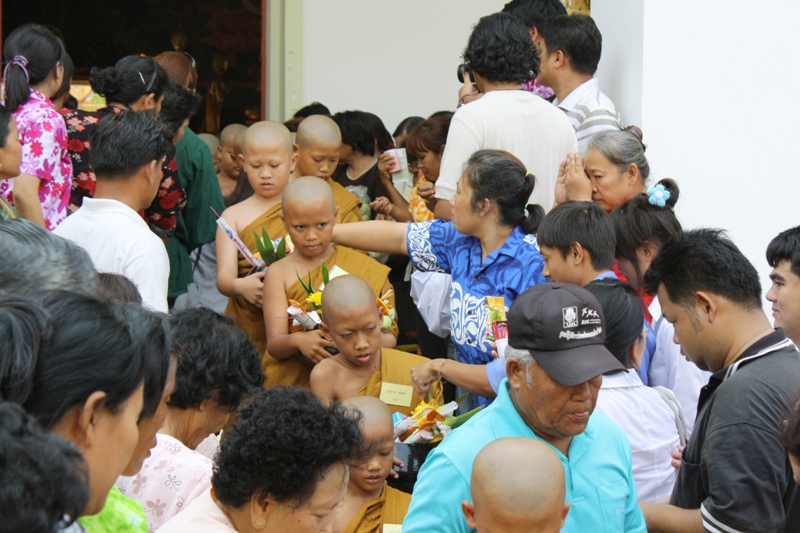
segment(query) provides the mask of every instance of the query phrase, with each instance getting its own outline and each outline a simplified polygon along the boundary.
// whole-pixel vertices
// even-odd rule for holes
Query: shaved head
[[[220,134],[220,138],[219,142],[223,147],[229,142],[233,143],[236,136],[240,131],[244,136],[244,133],[247,129],[247,127],[241,124],[230,124],[224,128]]]
[[[323,199],[330,204],[331,209],[335,209],[336,205],[331,187],[327,182],[311,176],[303,176],[290,181],[283,191],[282,196],[282,202],[285,210],[287,205],[299,206],[313,200]]]
[[[337,144],[341,143],[341,133],[339,127],[333,119],[327,116],[321,115],[313,115],[301,121],[297,130],[296,141],[300,149],[306,148],[316,143],[333,144]]]
[[[561,520],[566,491],[564,467],[556,452],[547,444],[532,438],[502,438],[492,442],[481,450],[473,464],[471,490],[476,519],[483,513],[490,513],[493,520],[515,523],[545,523],[551,515],[553,520]]]
[[[345,275],[333,279],[325,286],[322,296],[322,312],[326,322],[330,321],[335,318],[338,310],[349,310],[364,307],[371,305],[377,314],[377,305],[375,296],[369,284],[360,277],[353,275]]]
[[[236,153],[243,153],[243,148],[245,135],[247,131],[246,127],[243,129],[241,129],[235,132],[233,139],[233,148]]]
[[[282,124],[276,122],[266,121],[262,121],[254,124],[247,129],[244,135],[243,152],[246,153],[248,146],[273,145],[281,144],[285,149],[287,154],[291,157],[293,150],[292,136],[288,129]]]
[[[206,133],[203,133],[196,135],[207,144],[212,153],[220,146],[220,142],[215,135]]]
[[[359,413],[361,417],[360,425],[363,431],[369,428],[378,427],[382,429],[388,428],[389,432],[393,432],[393,422],[391,409],[382,401],[376,397],[368,396],[355,396],[342,401],[342,405],[348,410]]]

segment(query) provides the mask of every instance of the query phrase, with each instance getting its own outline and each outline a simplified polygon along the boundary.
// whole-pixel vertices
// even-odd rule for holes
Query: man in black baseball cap
[[[516,298],[508,313],[508,346],[505,351],[507,379],[501,382],[497,400],[450,434],[428,457],[420,472],[403,526],[404,533],[431,532],[469,532],[466,522],[456,511],[462,501],[470,501],[469,483],[473,461],[482,448],[495,439],[507,437],[535,438],[548,444],[559,454],[568,479],[566,500],[572,505],[561,533],[614,530],[645,533],[645,522],[637,501],[629,441],[620,428],[601,413],[593,413],[604,373],[625,368],[605,347],[605,321],[601,307],[593,295],[578,286],[559,283],[544,283],[531,288]]]

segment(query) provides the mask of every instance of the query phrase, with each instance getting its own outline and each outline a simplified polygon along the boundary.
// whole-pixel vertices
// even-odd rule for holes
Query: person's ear
[[[323,334],[330,337],[330,330],[326,322],[323,321],[320,325],[320,329]]]
[[[565,502],[563,506],[562,513],[561,527],[563,528],[568,514],[571,507],[571,503],[569,502]]]
[[[522,388],[523,384],[527,384],[527,370],[520,360],[514,357],[508,357],[506,360],[506,374],[511,388],[518,390]]]
[[[156,105],[156,97],[154,93],[149,93],[143,97],[142,105],[142,109],[148,110],[155,109]]]
[[[254,494],[251,499],[250,504],[250,523],[255,530],[260,531],[266,528],[268,511],[272,509],[268,498],[260,496],[259,494]]]
[[[714,322],[720,306],[720,302],[716,296],[710,293],[703,291],[699,291],[695,293],[697,314],[698,313],[700,317],[705,317],[705,321],[709,323]]]
[[[585,252],[582,246],[578,242],[574,242],[570,244],[569,257],[572,261],[573,265],[578,266],[583,263],[585,256]]]
[[[631,163],[626,170],[624,176],[626,180],[631,185],[633,185],[640,181],[640,172],[638,167],[635,163]]]
[[[279,216],[285,227],[286,223],[283,209],[281,209],[278,214],[279,214]]]
[[[468,527],[472,529],[477,529],[477,524],[475,520],[475,514],[474,505],[466,500],[463,500],[461,505],[462,511],[465,517]]]
[[[649,263],[654,259],[658,252],[658,248],[653,242],[646,240],[640,246],[637,250],[637,254],[640,260],[644,260]]]
[[[152,160],[147,166],[147,170],[146,174],[148,182],[151,186],[155,181],[160,181],[161,177],[159,175],[158,171],[163,161]]]
[[[92,446],[99,419],[103,414],[102,410],[107,395],[105,391],[95,391],[89,396],[80,409],[77,417],[75,430],[83,448],[88,448]]]
[[[299,157],[299,153],[295,151],[293,151],[291,158],[289,167],[290,169],[290,173],[294,173]]]
[[[337,217],[338,217],[339,207],[338,205],[335,206],[334,215],[334,219],[335,220],[331,221],[331,227],[333,227],[335,225]]]
[[[443,144],[437,154],[440,157],[442,157],[446,146],[446,144]]]
[[[562,50],[557,50],[550,55],[553,57],[553,66],[556,68],[561,68],[566,66],[567,58]]]
[[[298,154],[299,157],[299,147],[298,143],[294,142],[292,146],[293,146],[293,154]]]

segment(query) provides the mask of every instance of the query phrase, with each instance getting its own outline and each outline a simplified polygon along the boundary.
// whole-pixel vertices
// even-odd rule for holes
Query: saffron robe
[[[382,533],[384,525],[402,525],[411,500],[411,495],[386,485],[380,497],[364,505],[345,527],[343,533]]]
[[[411,369],[419,365],[429,361],[429,359],[418,355],[387,348],[381,348],[381,368],[375,371],[359,392],[357,396],[369,396],[381,398],[382,383],[412,386]],[[420,398],[415,391],[411,397],[410,406],[387,403],[393,412],[400,412],[404,415],[410,415],[417,406],[428,398]],[[443,400],[441,381],[436,381],[431,388],[430,393],[437,402],[442,406]]]

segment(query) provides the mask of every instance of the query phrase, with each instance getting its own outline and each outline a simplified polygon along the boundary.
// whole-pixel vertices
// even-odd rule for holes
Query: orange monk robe
[[[334,265],[348,274],[355,275],[365,280],[371,288],[376,298],[382,297],[388,293],[387,300],[391,309],[395,308],[394,295],[391,284],[388,279],[390,268],[363,254],[342,246],[336,246],[334,252],[325,262],[329,272],[334,272]],[[265,352],[262,367],[266,377],[265,387],[269,388],[277,385],[310,387],[310,373],[313,365],[299,353],[283,360],[275,359]],[[309,312],[314,310],[313,304],[306,302],[308,295],[298,280],[287,293],[287,299],[294,300],[302,304],[305,311]],[[311,284],[317,290],[323,283],[321,266],[311,272]],[[395,316],[390,331],[397,336],[399,331]],[[305,284],[308,280],[308,272],[300,274]]]
[[[385,384],[389,386],[393,385],[412,386],[411,369],[431,360],[421,356],[388,348],[381,348],[381,368],[375,371],[357,395],[362,396],[372,396],[384,400],[393,412],[400,412],[405,415],[411,415],[413,410],[422,402],[428,398],[420,398],[415,391],[412,395],[408,405],[399,405],[389,402],[387,396],[381,397],[381,391]],[[439,404],[443,405],[443,395],[441,382],[437,380],[430,389],[430,393]]]
[[[262,309],[251,304],[241,297],[230,298],[225,314],[237,320],[239,327],[243,329],[262,355],[266,350],[267,344],[265,327]],[[268,210],[244,228],[238,235],[244,244],[254,253],[258,251],[255,242],[255,234],[262,235],[262,228],[266,229],[270,239],[280,239],[286,235],[284,224],[279,215],[281,210],[280,202]],[[239,253],[238,270],[238,278],[247,277],[253,266]]]
[[[382,533],[384,525],[401,525],[404,519],[411,501],[411,495],[386,485],[380,497],[364,505],[345,527],[343,533]]]
[[[336,223],[342,223],[359,222],[363,220],[360,208],[362,203],[356,196],[340,184],[332,179],[325,180],[329,185],[333,193],[335,203],[338,207],[338,211],[336,219]]]

